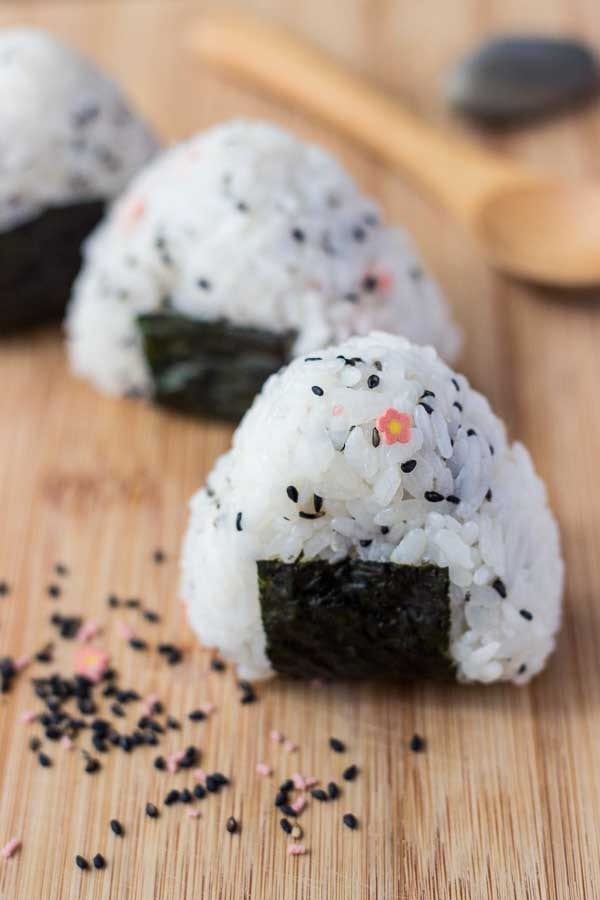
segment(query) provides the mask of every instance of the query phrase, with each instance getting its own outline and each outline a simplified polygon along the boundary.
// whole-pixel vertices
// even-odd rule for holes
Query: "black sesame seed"
[[[375,426],[372,430],[372,443],[373,447],[377,448],[380,444],[380,434],[377,428]]]
[[[137,598],[130,598],[125,601],[125,606],[129,608],[139,608],[140,604],[140,600]]]
[[[525,673],[527,669],[527,665],[523,663],[519,666],[518,673],[516,674],[521,675]]]
[[[205,278],[200,278],[197,282],[198,286],[203,290],[207,291],[211,289],[211,284],[209,280]]]
[[[365,229],[361,226],[355,226],[352,231],[352,236],[358,243],[363,242],[366,238],[366,233]]]
[[[146,650],[148,646],[146,642],[143,639],[135,637],[131,637],[128,642],[130,647],[136,650]]]
[[[329,782],[327,788],[327,792],[330,799],[335,799],[339,797],[340,793],[340,789],[335,782]]]
[[[525,609],[520,609],[519,613],[525,620],[530,621],[533,619],[533,614],[529,611]]]
[[[431,415],[433,412],[433,408],[428,404],[424,402],[419,402],[419,404],[418,405],[424,408],[428,415]]]
[[[294,785],[294,783],[292,779],[288,778],[280,785],[280,791],[288,792],[293,789]]]
[[[311,796],[315,799],[319,801],[323,802],[328,800],[328,795],[326,791],[322,789],[316,788],[311,791]]]
[[[358,773],[358,768],[354,763],[344,770],[343,775],[344,780],[349,781],[353,781],[356,777]]]
[[[125,712],[123,708],[119,703],[116,702],[112,704],[110,708],[112,713],[117,716],[121,717],[125,716]]]
[[[417,734],[414,734],[409,744],[411,751],[417,753],[425,751],[425,742],[424,738]]]
[[[380,531],[382,535],[386,535],[389,533],[390,529],[388,526],[381,526]]]
[[[460,391],[460,387],[458,381],[455,379],[457,378],[451,378],[452,382],[456,390],[456,391]]]
[[[42,752],[38,753],[38,760],[39,764],[43,767],[49,767],[53,764],[49,756]]]
[[[47,588],[47,594],[53,598],[58,598],[62,592],[60,586],[56,584],[50,584]]]
[[[214,777],[213,775],[209,775],[206,779],[206,790],[212,793],[216,793],[219,789],[221,785]]]
[[[59,562],[55,564],[54,568],[55,574],[61,577],[64,577],[68,575],[68,570],[67,566]]]
[[[186,788],[181,791],[180,796],[180,801],[184,803],[190,803],[193,799],[193,794]]]
[[[378,376],[374,374],[371,374],[367,380],[367,384],[370,389],[372,389],[378,386],[380,382],[380,380]]]
[[[368,548],[372,543],[372,539],[361,539],[359,542],[360,546],[364,548]]]
[[[98,853],[93,857],[93,864],[96,869],[101,869],[105,868],[106,864],[105,859],[102,854]]]
[[[452,503],[450,504],[458,505],[460,502],[460,498],[454,495],[448,495],[446,498],[447,502]]]
[[[34,736],[29,739],[29,747],[32,752],[37,752],[41,746],[41,742],[39,738]]]
[[[457,401],[453,403],[453,406],[459,410],[459,412],[463,412],[463,408],[462,404]]]
[[[297,813],[292,806],[286,803],[280,807],[280,811],[286,816],[292,818],[297,817]]]
[[[344,743],[340,740],[332,736],[329,741],[329,745],[332,750],[336,752],[341,753],[345,751],[346,747]]]
[[[321,511],[323,503],[323,498],[320,496],[316,494],[313,495],[313,500],[314,508],[317,513]]]
[[[147,802],[145,808],[146,815],[151,818],[158,818],[159,814],[157,807],[152,802]]]
[[[0,580],[0,596],[4,596],[8,595],[10,591],[10,587],[7,581],[3,580]]]
[[[239,201],[236,205],[237,210],[241,212],[248,212],[249,208],[248,204],[243,201]]]
[[[424,495],[425,499],[429,502],[434,503],[440,502],[444,500],[444,497],[436,491],[426,491]]]
[[[236,516],[236,530],[239,532],[243,531],[242,530],[242,512],[238,512]]]
[[[500,578],[496,578],[492,584],[492,586],[498,593],[504,600],[507,595],[507,591],[506,587],[504,583]]]
[[[238,828],[238,824],[236,820],[232,815],[227,819],[226,826],[226,830],[231,834],[237,833]]]
[[[188,714],[188,718],[192,721],[201,721],[206,719],[206,713],[199,709],[197,709],[192,711]]]
[[[77,866],[82,870],[86,870],[89,868],[89,864],[85,858],[80,855],[76,855],[75,860]]]
[[[401,464],[401,469],[405,474],[411,473],[415,469],[417,464],[416,460],[412,459]]]
[[[276,795],[274,803],[275,807],[281,807],[287,803],[287,791],[279,790]]]
[[[301,243],[305,241],[306,236],[303,230],[297,227],[292,229],[291,236],[296,242]]]
[[[473,429],[471,428],[467,430],[467,436],[476,436],[477,432]]]
[[[107,605],[113,608],[119,606],[119,600],[116,595],[112,594],[106,598],[106,601]]]
[[[344,294],[344,299],[349,302],[352,303],[357,303],[359,299],[359,295],[357,293],[353,292],[348,292]]]
[[[281,818],[283,819],[280,819],[280,826],[285,833],[289,835],[292,831],[292,826],[290,822],[285,818]]]
[[[319,396],[319,397],[324,395],[324,391],[321,387],[317,385],[313,385],[311,389],[314,395]]]
[[[212,658],[210,665],[212,670],[215,671],[220,672],[224,671],[226,667],[224,662],[218,658]]]
[[[298,514],[299,517],[305,519],[309,520],[313,520],[321,517],[321,515],[317,513],[309,513],[301,510]]]
[[[181,728],[179,721],[173,716],[169,715],[166,720],[166,726],[171,729],[177,730]]]
[[[297,488],[293,485],[289,485],[286,489],[287,496],[291,501],[295,503],[298,501],[299,495]]]
[[[363,278],[362,285],[363,289],[368,292],[372,292],[375,291],[378,285],[378,279],[372,275],[368,275]]]
[[[160,621],[160,617],[158,613],[150,610],[144,610],[143,615],[144,619],[152,623],[156,623]]]
[[[343,815],[343,822],[349,829],[354,830],[358,827],[358,820],[352,813],[348,813]]]
[[[92,774],[96,772],[101,768],[101,764],[98,760],[90,756],[86,761],[85,768],[84,766],[84,771],[89,774]]]
[[[123,826],[121,824],[117,819],[110,819],[110,827],[114,834],[118,836],[123,836],[124,832]]]
[[[318,361],[322,361],[322,357],[308,357],[304,359],[305,362]]]
[[[177,789],[173,789],[169,791],[164,800],[164,804],[168,806],[172,805],[180,800],[180,793]]]
[[[493,496],[492,491],[491,489],[488,489],[487,494],[486,492],[485,498],[487,501],[491,501]]]
[[[434,398],[436,397],[435,393],[430,390],[426,390],[421,394],[421,399],[422,399],[429,397]]]

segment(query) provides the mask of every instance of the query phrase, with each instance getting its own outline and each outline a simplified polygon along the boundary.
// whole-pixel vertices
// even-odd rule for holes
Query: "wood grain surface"
[[[53,636],[48,617],[56,610],[98,618],[124,684],[159,696],[183,724],[163,742],[167,751],[195,743],[202,748],[204,767],[231,774],[232,786],[201,804],[202,817],[188,820],[181,806],[164,809],[156,822],[144,816],[145,801],[160,803],[169,786],[190,784],[190,777],[156,772],[151,748],[105,755],[100,774],[83,775],[81,754],[50,745],[53,768],[41,769],[27,746],[32,727],[19,723],[21,711],[33,707],[29,677],[53,670],[36,663],[0,701],[0,845],[15,835],[24,843],[18,855],[0,863],[0,900],[151,900],[268,900],[365,900],[587,898],[600,896],[600,653],[600,507],[595,498],[600,427],[600,312],[597,295],[574,298],[543,294],[499,280],[485,268],[466,236],[400,178],[295,114],[202,70],[181,48],[181,34],[201,4],[166,0],[68,0],[64,2],[2,2],[0,24],[46,25],[85,50],[115,74],[166,139],[174,140],[229,115],[266,115],[332,148],[394,217],[407,223],[456,311],[468,338],[461,367],[532,451],[561,523],[567,566],[566,618],[557,651],[547,671],[529,687],[387,686],[330,686],[320,689],[280,681],[258,687],[259,702],[242,707],[233,674],[208,671],[209,656],[187,632],[177,596],[179,543],[186,520],[186,501],[230,439],[229,428],[191,421],[132,402],[103,398],[68,374],[58,329],[0,342],[0,577],[9,580],[13,592],[0,600],[0,653],[32,653]],[[567,30],[600,44],[598,0],[418,0],[253,0],[248,6],[278,19],[402,95],[419,113],[460,132],[443,110],[438,84],[446,67],[473,43],[496,30]],[[507,152],[572,175],[600,170],[600,110],[592,109],[506,137],[472,135]],[[289,859],[272,798],[274,785],[297,769],[327,780],[352,761],[361,766],[360,776],[336,803],[313,804],[302,817],[308,856]],[[182,665],[170,669],[155,652],[136,653],[115,636],[119,616],[132,624],[147,641],[176,640],[187,647]],[[104,603],[108,592],[139,597],[164,616],[161,625],[146,624],[134,610],[114,614]],[[45,592],[58,559],[71,568],[58,601]],[[73,862],[77,852],[89,858],[99,851],[107,857],[107,870],[80,872]],[[206,723],[187,722],[186,712],[209,699],[219,707]],[[294,755],[269,743],[269,729],[278,728],[300,745]],[[407,744],[415,730],[427,738],[427,753],[412,754]],[[67,672],[73,646],[57,643],[57,665]],[[327,749],[331,734],[347,741],[348,753],[338,756]],[[261,759],[274,765],[274,777],[260,780],[253,771]],[[224,823],[232,813],[242,822],[241,834],[229,836]],[[347,809],[360,819],[356,833],[340,825]],[[121,819],[127,834],[118,839],[108,829],[112,816]],[[151,551],[160,545],[169,555],[163,567],[153,564]],[[126,720],[132,724],[140,707],[133,705]]]

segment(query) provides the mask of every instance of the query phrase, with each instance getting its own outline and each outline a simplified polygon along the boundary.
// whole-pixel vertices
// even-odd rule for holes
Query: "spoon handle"
[[[367,80],[339,66],[320,51],[307,45],[279,27],[260,22],[247,14],[207,12],[191,29],[186,42],[207,63],[257,85],[319,117],[393,166],[398,167],[456,214],[468,220],[484,199],[497,190],[528,178],[526,170],[465,140],[437,132],[393,99],[369,84]]]

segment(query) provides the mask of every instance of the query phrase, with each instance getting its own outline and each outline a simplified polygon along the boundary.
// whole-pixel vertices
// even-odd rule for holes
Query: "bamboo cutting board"
[[[259,702],[242,707],[233,674],[209,671],[209,657],[186,630],[177,595],[177,556],[188,500],[231,437],[228,427],[197,423],[129,401],[103,398],[68,374],[58,329],[0,342],[0,574],[13,588],[0,602],[0,654],[31,653],[53,637],[48,617],[55,611],[98,618],[123,683],[145,694],[156,692],[183,727],[168,734],[163,751],[199,744],[205,767],[230,774],[232,785],[201,805],[202,817],[189,820],[181,805],[162,810],[157,821],[143,815],[146,801],[161,803],[167,789],[190,781],[154,770],[152,748],[103,755],[101,773],[83,775],[81,754],[52,745],[53,768],[41,769],[27,745],[33,727],[19,723],[20,713],[33,705],[28,677],[54,671],[36,663],[0,701],[0,846],[15,835],[24,842],[18,855],[0,863],[0,900],[152,900],[267,900],[361,900],[591,898],[600,895],[600,766],[600,603],[600,507],[595,498],[600,427],[600,310],[594,297],[567,303],[499,280],[486,270],[466,237],[394,175],[303,118],[205,73],[181,50],[181,34],[200,4],[166,0],[91,0],[29,3],[5,1],[0,8],[0,23],[48,26],[86,51],[120,77],[141,109],[169,141],[234,114],[267,116],[331,147],[394,217],[407,223],[456,310],[468,338],[461,366],[532,452],[561,522],[568,574],[565,625],[550,669],[528,688],[438,686],[308,686],[276,682],[258,687]],[[522,0],[364,2],[352,0],[255,0],[247,5],[276,17],[405,96],[418,111],[434,120],[444,118],[437,87],[442,70],[472,43],[496,28],[575,30],[600,45],[600,19],[595,1],[548,0]],[[600,112],[595,109],[495,142],[501,149],[574,175],[599,168]],[[289,859],[273,802],[274,785],[296,770],[328,780],[353,761],[362,771],[336,804],[314,804],[302,817],[308,856]],[[183,663],[170,669],[156,652],[136,653],[116,637],[117,618],[127,620],[149,642],[174,640],[185,647]],[[115,613],[104,604],[108,593],[140,598],[163,616],[160,625],[145,622],[134,609]],[[107,858],[107,870],[82,872],[74,864],[75,853],[90,858],[99,851]],[[207,700],[218,707],[206,723],[191,723],[185,713]],[[275,727],[300,746],[294,754],[268,741]],[[427,738],[427,753],[412,754],[407,745],[414,731]],[[68,670],[72,645],[59,641],[56,665]],[[327,748],[332,734],[346,741],[349,750],[339,757]],[[260,760],[274,766],[273,778],[259,778],[253,771]],[[350,809],[361,825],[352,833],[339,820]],[[241,823],[241,833],[230,836],[224,826],[232,813]],[[69,565],[69,576],[58,580],[51,569],[58,560]],[[113,816],[126,828],[121,839],[108,829]],[[45,588],[59,580],[63,594],[52,601]],[[162,566],[151,559],[157,546],[168,554]]]

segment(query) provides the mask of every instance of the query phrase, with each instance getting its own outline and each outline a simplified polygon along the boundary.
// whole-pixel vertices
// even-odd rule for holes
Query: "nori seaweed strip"
[[[300,678],[405,679],[426,678],[442,680],[454,679],[454,667],[449,654],[450,615],[448,570],[431,565],[413,566],[347,559],[334,563],[316,559],[298,564],[272,560],[256,562],[262,616],[267,642],[266,651],[275,671]]]
[[[137,321],[142,335],[144,352],[154,379],[154,398],[157,402],[186,412],[236,421],[244,414],[268,377],[288,361],[295,336],[293,332],[278,334],[258,329],[238,326],[224,319],[211,321],[191,319],[174,312],[139,315]]]
[[[102,217],[105,207],[104,201],[89,201],[60,207],[49,208],[35,218],[10,230],[0,233],[0,335],[62,318],[70,293],[72,285],[81,265],[80,246]]]

